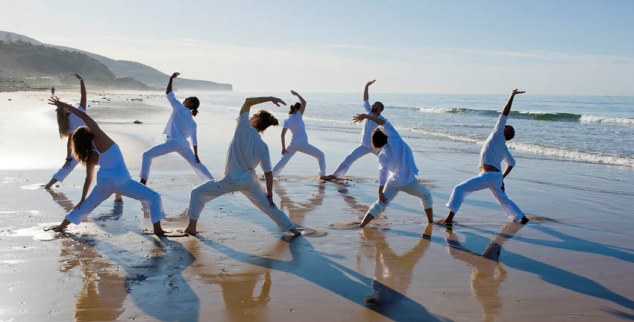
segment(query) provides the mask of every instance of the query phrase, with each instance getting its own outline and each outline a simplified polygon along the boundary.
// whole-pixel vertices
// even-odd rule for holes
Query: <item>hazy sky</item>
[[[549,0],[537,1],[348,1],[342,0],[290,1],[63,1],[1,0],[0,30],[19,33],[46,43],[73,47],[118,59],[139,61],[165,72],[180,71],[184,77],[232,83],[237,91],[284,91],[292,87],[300,91],[360,91],[367,80],[377,78],[374,91],[438,93],[505,93],[513,87],[525,88],[535,94],[612,95],[634,95],[634,1],[562,1]]]

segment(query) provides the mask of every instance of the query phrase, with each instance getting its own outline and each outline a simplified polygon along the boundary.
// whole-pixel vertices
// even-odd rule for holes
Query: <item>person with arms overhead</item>
[[[507,217],[514,221],[525,223],[529,220],[515,203],[509,199],[505,192],[503,180],[511,171],[515,164],[515,161],[507,147],[506,142],[514,137],[515,131],[513,127],[506,124],[513,102],[515,96],[526,92],[514,89],[511,94],[493,130],[486,140],[482,148],[480,155],[480,174],[459,184],[454,188],[447,205],[449,212],[447,217],[442,223],[450,226],[453,222],[453,218],[458,211],[466,196],[472,192],[488,188],[493,196],[500,204]],[[503,175],[501,172],[501,161],[506,160],[507,165]]]

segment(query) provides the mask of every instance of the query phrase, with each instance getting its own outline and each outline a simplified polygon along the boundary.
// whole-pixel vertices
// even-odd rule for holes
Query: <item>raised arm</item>
[[[267,102],[271,102],[278,106],[282,105],[286,105],[286,103],[282,100],[278,98],[270,96],[271,97],[253,97],[245,99],[245,101],[240,111],[240,114],[247,113],[249,112],[252,106],[263,103]]]
[[[61,101],[57,97],[49,98],[49,104],[65,109],[68,112],[73,114],[82,119],[88,128],[90,129],[94,136],[95,143],[100,151],[104,151],[111,146],[114,142],[101,130],[99,126],[89,115],[82,111],[76,108],[71,105]]]
[[[378,118],[378,117],[368,114],[358,114],[354,116],[353,117],[353,121],[356,123],[363,121],[364,119],[368,119],[380,125],[384,125],[386,122],[386,120]]]
[[[366,83],[364,91],[364,95],[363,99],[364,101],[368,101],[369,99],[369,94],[368,92],[369,86],[373,84],[376,80],[373,80]]]
[[[513,101],[515,95],[525,93],[525,91],[519,91],[518,89],[514,89],[511,94],[501,114],[507,117],[511,109]]]
[[[175,72],[170,76],[166,90],[166,94],[168,94],[173,91],[172,87],[173,81],[173,79],[177,78],[180,74],[181,73]]]
[[[299,111],[302,116],[304,112],[307,104],[306,103],[306,102],[301,95],[299,95],[296,91],[292,90],[291,89],[291,94],[297,96],[300,101],[301,106],[300,107]]]
[[[87,109],[87,96],[85,84],[83,79],[79,74],[75,73],[74,73],[70,75],[72,75],[78,78],[80,82],[80,94],[81,92],[80,106],[81,106],[85,109]]]

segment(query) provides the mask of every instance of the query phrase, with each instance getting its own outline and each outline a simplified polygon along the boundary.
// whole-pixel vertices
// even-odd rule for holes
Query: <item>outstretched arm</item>
[[[177,78],[180,74],[181,73],[175,72],[170,76],[169,81],[166,90],[166,94],[168,94],[173,91],[172,89],[173,79]]]
[[[363,121],[364,119],[368,119],[380,125],[384,125],[386,122],[386,121],[375,116],[368,114],[358,114],[354,116],[353,117],[353,121],[356,123]]]
[[[369,99],[369,94],[368,92],[369,86],[373,84],[376,80],[373,80],[366,83],[364,91],[364,95],[363,99],[364,101],[368,101]]]
[[[502,115],[507,116],[508,116],[509,112],[510,112],[513,101],[515,95],[525,93],[525,91],[519,91],[518,89],[514,89],[511,94],[502,112]]]
[[[307,104],[306,103],[306,102],[301,95],[299,95],[296,91],[292,90],[291,89],[291,94],[297,96],[300,101],[301,106],[300,107],[299,111],[302,116],[304,112]]]
[[[286,105],[286,103],[282,100],[278,98],[274,97],[270,96],[272,97],[253,97],[245,99],[245,101],[240,111],[240,114],[247,113],[249,112],[252,106],[263,103],[267,102],[271,102],[278,106],[282,105]]]
[[[87,109],[87,96],[85,84],[83,79],[79,74],[75,73],[74,72],[73,76],[77,77],[80,81],[80,94],[81,92],[80,106],[81,106],[85,109]]]

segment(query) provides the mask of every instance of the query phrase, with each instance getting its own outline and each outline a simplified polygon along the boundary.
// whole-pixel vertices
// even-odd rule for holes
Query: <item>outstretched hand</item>
[[[357,114],[355,115],[354,115],[352,119],[353,119],[354,123],[362,122],[366,117],[366,115],[364,114]]]
[[[172,78],[177,78],[180,74],[179,72],[174,72],[171,76],[170,78],[174,79]]]
[[[299,95],[296,91],[292,90],[290,91],[292,95],[299,96]]]
[[[377,79],[370,81],[366,83],[366,86],[369,86],[373,84],[376,80]]]
[[[51,105],[58,106],[56,107],[62,108],[63,106],[63,102],[61,102],[57,96],[53,96],[48,99],[48,104]]]
[[[512,92],[513,95],[522,94],[526,93],[526,91],[521,91],[517,89],[514,89]]]
[[[270,101],[275,104],[275,105],[279,107],[279,106],[284,105],[285,107],[286,103],[281,99],[276,97],[271,97]]]
[[[82,80],[82,77],[77,73],[72,73],[71,76],[75,76],[77,79]]]

